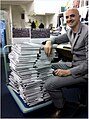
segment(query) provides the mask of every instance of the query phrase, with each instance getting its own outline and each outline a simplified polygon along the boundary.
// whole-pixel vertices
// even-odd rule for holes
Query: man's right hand
[[[45,54],[49,57],[51,55],[52,51],[52,46],[51,41],[46,41],[46,45],[45,43],[44,48]]]

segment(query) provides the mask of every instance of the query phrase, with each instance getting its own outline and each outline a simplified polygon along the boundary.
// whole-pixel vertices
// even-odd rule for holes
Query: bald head
[[[72,12],[78,15],[79,15],[79,13],[78,9],[74,8],[71,8],[67,10],[66,13],[67,14],[70,12]]]

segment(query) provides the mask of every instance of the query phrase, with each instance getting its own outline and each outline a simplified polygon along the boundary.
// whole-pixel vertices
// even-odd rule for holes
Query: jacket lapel
[[[80,35],[81,34],[76,34],[75,38],[73,37],[71,49],[72,52],[73,50],[73,48]]]
[[[75,39],[73,34],[72,32],[72,36],[71,39],[72,37],[72,42],[71,51],[72,53],[75,43],[76,45],[76,42],[80,36],[81,31],[82,29],[80,25],[80,28],[78,32],[75,37]]]

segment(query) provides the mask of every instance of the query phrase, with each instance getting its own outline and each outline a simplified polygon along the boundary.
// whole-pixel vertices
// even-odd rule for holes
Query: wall
[[[14,5],[12,8],[12,14],[13,22],[12,20],[13,27],[20,28],[24,28],[25,26],[25,20],[23,19],[21,19],[21,14],[24,13],[22,8],[18,5]]]
[[[57,18],[58,14],[55,14],[51,15],[47,15],[45,16],[45,20],[46,28],[50,27],[49,26],[49,24],[53,24],[53,27],[56,27],[57,23]]]
[[[43,23],[44,23],[46,28],[50,25],[48,24],[53,24],[54,27],[56,27],[57,23],[57,17],[59,13],[61,8],[61,4],[60,0],[34,0],[32,3],[30,0],[29,4],[25,3],[27,4],[12,5],[12,14],[13,16],[12,23],[14,27],[21,27],[19,28],[27,27],[28,24],[27,23],[29,20],[30,19],[32,20],[30,21],[37,20],[40,25],[41,20]],[[21,13],[24,13],[25,14],[25,18],[24,20],[22,19],[21,18]],[[64,0],[64,3],[62,3],[62,5],[65,4],[65,1],[67,0]]]

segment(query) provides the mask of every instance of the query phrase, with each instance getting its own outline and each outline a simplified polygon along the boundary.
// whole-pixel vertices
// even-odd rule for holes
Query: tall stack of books
[[[38,71],[38,75],[39,79],[41,79],[43,82],[42,90],[43,92],[43,99],[45,100],[49,100],[50,98],[49,94],[47,93],[44,87],[45,81],[52,76],[53,76],[53,72],[52,74],[53,71],[51,67],[51,61],[53,57],[53,55],[49,57],[47,57],[47,56],[44,51],[45,50],[40,50],[39,57],[39,58],[36,63],[35,66],[36,70]],[[53,54],[54,54],[54,53],[53,52]]]
[[[53,76],[51,67],[51,63],[50,61],[45,54],[43,50],[41,50],[41,46],[37,44],[29,43],[25,43],[21,44],[16,44],[12,46],[12,49],[10,53],[9,54],[10,64],[11,72],[9,76],[9,84],[15,92],[19,93],[18,94],[23,100],[26,104],[31,106],[41,102],[44,101],[49,100],[50,98],[49,94],[45,91],[44,85],[45,81],[46,80],[51,76]]]

